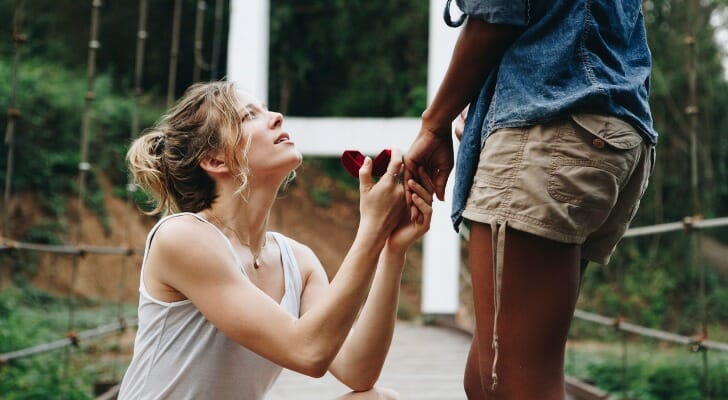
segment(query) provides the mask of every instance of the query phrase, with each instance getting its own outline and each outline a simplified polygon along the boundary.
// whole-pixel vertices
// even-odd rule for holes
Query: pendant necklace
[[[236,230],[232,228],[227,225],[219,218],[215,214],[210,211],[210,215],[216,222],[229,230],[233,232],[239,243],[247,247],[252,255],[254,261],[253,266],[256,270],[260,268],[261,263],[260,258],[261,253],[265,248],[267,244],[267,236],[264,236],[264,242],[257,254],[254,252],[250,242],[245,242],[241,240]]]

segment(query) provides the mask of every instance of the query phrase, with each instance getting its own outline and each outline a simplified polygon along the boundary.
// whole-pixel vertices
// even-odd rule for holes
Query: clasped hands
[[[401,204],[397,207],[400,211],[393,221],[394,225],[387,239],[387,248],[399,252],[404,252],[429,229],[432,213],[432,204],[434,188],[434,184],[422,168],[416,179],[409,179],[404,183],[403,178],[403,159],[398,149],[394,149],[395,160],[392,159],[393,151],[389,149],[384,149],[371,161],[357,150],[347,150],[343,152],[341,159],[342,165],[353,177],[360,179],[360,189],[364,191],[373,184],[371,177],[378,177],[391,176],[394,182],[403,183],[411,201],[410,209],[415,209],[420,217],[412,219],[405,206],[405,197],[401,191]],[[384,223],[382,228],[387,229],[389,224]]]

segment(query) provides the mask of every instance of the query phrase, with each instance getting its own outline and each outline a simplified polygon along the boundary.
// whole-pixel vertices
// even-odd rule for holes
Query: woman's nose
[[[275,129],[273,128],[278,128],[282,126],[283,120],[283,115],[277,112],[272,112],[272,117],[270,120],[270,128]]]

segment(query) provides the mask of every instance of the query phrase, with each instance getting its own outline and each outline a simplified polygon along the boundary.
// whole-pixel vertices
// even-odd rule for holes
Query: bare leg
[[[337,398],[336,400],[398,400],[399,396],[396,392],[390,389],[382,388],[376,388],[363,392],[352,392]]]
[[[473,338],[467,360],[464,378],[464,386],[466,395],[469,400],[485,400],[483,386],[481,379],[481,372],[479,356],[478,335],[477,328],[473,334]]]
[[[494,308],[494,296],[491,229],[487,224],[473,223],[471,228],[470,259],[476,319],[478,362],[484,395],[471,399],[527,399],[564,400],[564,356],[566,339],[578,295],[580,280],[580,252],[578,246],[560,243],[522,232],[510,229],[506,231],[504,266],[500,311],[498,323],[499,345],[499,358],[496,369],[499,381],[495,391],[491,390],[492,380],[491,375],[493,358],[492,339]]]

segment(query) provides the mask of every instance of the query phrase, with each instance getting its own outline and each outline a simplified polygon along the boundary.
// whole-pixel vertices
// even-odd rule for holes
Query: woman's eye
[[[255,119],[256,115],[252,112],[248,112],[250,113],[246,113],[243,117],[243,121],[250,121],[254,119]]]

